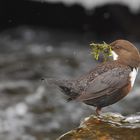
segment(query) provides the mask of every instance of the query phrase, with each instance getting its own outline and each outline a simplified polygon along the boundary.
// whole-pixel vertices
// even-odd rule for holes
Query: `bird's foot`
[[[99,116],[100,116],[101,110],[101,108],[97,107],[96,110],[96,115]]]

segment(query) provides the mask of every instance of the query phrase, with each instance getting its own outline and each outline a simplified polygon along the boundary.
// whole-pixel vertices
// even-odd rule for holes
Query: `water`
[[[96,63],[93,60],[90,54],[88,46],[91,43],[84,34],[56,30],[40,29],[29,27],[20,27],[14,29],[8,30],[0,34],[0,97],[0,139],[5,140],[53,140],[65,132],[79,125],[80,120],[93,113],[94,112],[94,108],[88,106],[80,103],[71,102],[67,104],[66,98],[55,86],[47,84],[47,78],[70,79],[80,76],[94,67]],[[124,114],[128,114],[140,111],[139,104],[139,88],[140,78],[138,76],[134,89],[130,95],[115,105],[103,109],[104,112],[108,111],[117,112]],[[137,47],[140,43],[136,43]]]
[[[132,0],[113,0],[115,1],[109,0],[93,0],[95,1],[91,0],[85,0],[87,1],[83,0],[68,0],[70,1],[64,0],[34,0],[36,1],[45,2],[49,2],[47,1],[55,3],[58,2],[62,2],[66,4],[67,5],[77,4],[77,3],[82,5],[84,7],[89,10],[90,9],[92,9],[96,7],[99,7],[106,4],[120,4],[128,6],[132,11],[133,12],[138,12],[139,10],[140,1],[138,0],[130,1]]]

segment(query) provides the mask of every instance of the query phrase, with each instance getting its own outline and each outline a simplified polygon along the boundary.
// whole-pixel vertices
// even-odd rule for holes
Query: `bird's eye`
[[[116,49],[120,49],[121,47],[117,45],[115,47]]]

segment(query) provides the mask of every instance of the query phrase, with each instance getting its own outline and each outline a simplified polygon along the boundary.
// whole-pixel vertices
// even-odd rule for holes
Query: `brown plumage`
[[[96,68],[92,70],[88,73],[74,80],[61,80],[53,81],[55,84],[59,86],[62,91],[63,92],[69,97],[67,101],[73,100],[83,102],[89,105],[91,105],[97,107],[96,111],[97,115],[103,106],[104,107],[112,104],[118,101],[128,94],[130,91],[134,83],[135,78],[138,70],[138,67],[140,63],[140,58],[139,53],[137,49],[133,44],[125,40],[119,40],[115,41],[110,44],[113,51],[112,54],[113,54],[113,58],[114,60],[106,62],[106,63],[99,64]]]

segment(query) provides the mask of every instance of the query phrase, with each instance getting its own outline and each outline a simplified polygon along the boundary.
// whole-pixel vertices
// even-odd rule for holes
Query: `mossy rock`
[[[94,115],[89,116],[89,117],[84,119],[81,123],[79,127],[75,129],[70,131],[63,135],[59,138],[56,140],[140,140],[140,115],[138,114],[126,117],[122,116],[121,114],[111,113],[105,113],[98,117]]]

